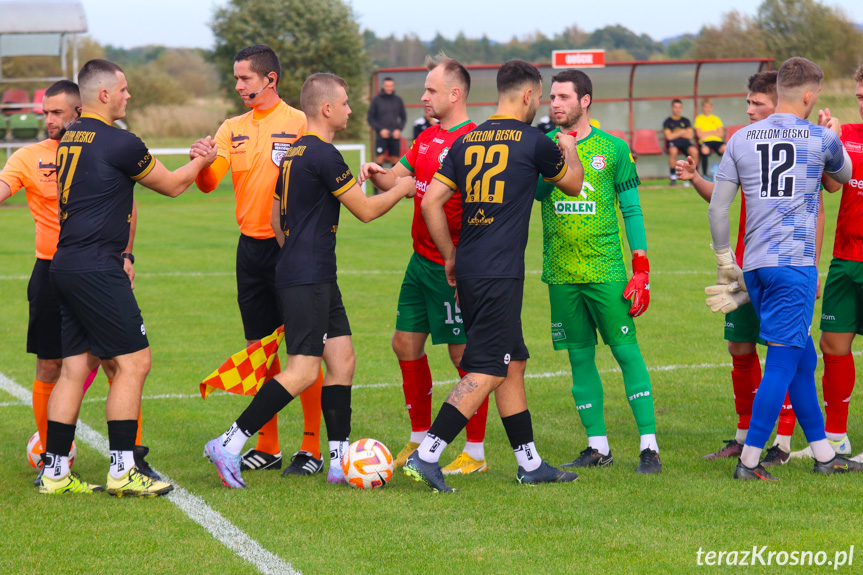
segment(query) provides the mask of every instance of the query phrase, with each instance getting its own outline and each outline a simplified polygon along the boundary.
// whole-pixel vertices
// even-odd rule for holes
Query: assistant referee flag
[[[280,326],[273,333],[243,350],[234,354],[215,371],[205,378],[200,385],[200,391],[203,399],[215,390],[219,389],[232,393],[243,395],[253,396],[266,380],[268,372],[277,356],[279,347],[284,338],[284,327]]]

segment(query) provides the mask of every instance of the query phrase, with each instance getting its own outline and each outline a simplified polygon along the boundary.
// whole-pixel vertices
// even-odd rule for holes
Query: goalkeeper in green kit
[[[598,330],[622,370],[626,394],[640,434],[640,462],[637,473],[660,473],[661,465],[656,438],[653,397],[650,379],[637,342],[633,318],[644,312],[649,305],[649,266],[646,254],[646,238],[637,187],[640,183],[629,148],[624,141],[590,125],[589,110],[592,97],[592,82],[586,74],[577,70],[564,70],[552,78],[551,109],[558,127],[547,135],[556,140],[559,133],[577,132],[578,151],[585,173],[581,195],[573,199],[540,179],[536,199],[542,203],[543,239],[543,266],[542,281],[548,284],[551,310],[551,332],[554,349],[568,351],[572,370],[572,393],[579,416],[588,436],[588,447],[574,460],[561,468],[604,467],[613,464],[603,413],[603,388],[595,363]],[[626,233],[633,255],[633,276],[628,282],[617,210],[622,214]]]

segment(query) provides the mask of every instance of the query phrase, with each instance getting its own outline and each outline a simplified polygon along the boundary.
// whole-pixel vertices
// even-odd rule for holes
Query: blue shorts
[[[744,279],[755,311],[761,323],[760,337],[770,343],[781,344],[796,347],[805,347],[809,338],[814,309],[817,279],[817,268],[813,266],[799,267],[785,266],[783,267],[768,267],[744,272]]]

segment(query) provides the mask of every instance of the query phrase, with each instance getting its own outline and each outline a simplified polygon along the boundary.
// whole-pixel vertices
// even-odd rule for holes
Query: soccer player
[[[709,155],[714,152],[721,157],[724,153],[725,148],[724,133],[724,127],[721,119],[717,116],[713,115],[713,104],[711,99],[705,98],[702,102],[702,109],[703,113],[697,116],[694,123],[695,134],[700,147],[700,153],[702,164],[702,172],[705,177],[709,175]]]
[[[237,91],[250,111],[225,121],[216,133],[218,156],[212,166],[202,171],[196,180],[197,188],[206,193],[213,191],[230,169],[236,201],[236,217],[240,230],[236,260],[237,295],[247,347],[272,333],[280,326],[282,314],[274,285],[276,264],[279,248],[270,222],[271,198],[277,180],[279,163],[285,152],[306,130],[306,115],[282,101],[277,91],[282,69],[277,55],[267,45],[254,45],[239,51],[234,58],[234,73]],[[304,419],[304,431],[302,444],[283,474],[309,475],[322,471],[323,465],[319,442],[321,413],[320,397],[323,374],[319,374],[318,382],[301,396]],[[282,469],[282,457],[278,432],[278,418],[274,418],[259,429],[256,447],[244,453],[243,470]],[[268,375],[272,377],[282,370],[277,356]]]
[[[640,183],[628,146],[624,141],[592,126],[589,120],[592,91],[592,80],[581,70],[564,70],[553,77],[550,94],[552,111],[558,127],[547,135],[553,139],[573,131],[577,132],[579,157],[584,171],[584,185],[579,196],[572,199],[550,184],[538,183],[536,197],[541,202],[543,227],[543,281],[548,284],[551,313],[551,333],[554,349],[568,351],[572,372],[572,394],[579,416],[588,436],[588,447],[574,460],[561,468],[605,467],[613,464],[603,413],[603,386],[595,362],[598,329],[622,371],[626,394],[641,436],[638,473],[659,473],[662,467],[655,432],[654,404],[650,378],[639,348],[633,319],[645,311],[649,304],[649,265],[646,253],[646,238],[637,187]],[[633,276],[628,282],[618,221],[619,206],[633,258]]]
[[[686,154],[694,158],[697,166],[698,160],[698,151],[692,142],[694,132],[690,120],[682,115],[683,105],[681,100],[675,98],[671,104],[671,116],[666,119],[663,124],[663,131],[665,139],[666,150],[669,155],[670,179],[670,185],[675,186],[677,181],[676,164],[678,153]]]
[[[408,456],[416,450],[430,428],[432,411],[432,377],[424,345],[430,333],[434,344],[447,343],[451,361],[459,373],[459,380],[466,374],[458,367],[463,355],[466,337],[460,310],[452,288],[447,282],[443,259],[430,236],[421,212],[421,204],[426,189],[455,140],[476,127],[468,118],[466,103],[470,87],[470,76],[464,65],[454,60],[442,56],[427,61],[428,72],[422,102],[439,123],[424,131],[413,143],[407,154],[389,171],[373,163],[364,164],[359,180],[369,177],[377,188],[386,190],[393,186],[398,177],[415,176],[417,189],[414,201],[412,232],[414,252],[408,265],[399,296],[395,333],[391,342],[402,372],[405,399],[411,423],[410,440],[394,459],[396,468],[402,467]],[[465,449],[454,461],[443,469],[444,474],[462,474],[487,471],[484,443],[488,406],[487,398],[467,424]],[[457,245],[462,223],[462,195],[456,191],[445,205],[451,239]]]
[[[821,331],[820,344],[824,365],[822,385],[826,416],[825,434],[832,447],[845,446],[850,451],[847,435],[847,422],[850,400],[855,381],[855,368],[851,350],[852,341],[857,333],[863,333],[862,317],[863,299],[860,289],[863,278],[863,229],[861,190],[863,192],[863,123],[841,125],[841,140],[854,168],[851,179],[842,186],[826,179],[824,188],[831,193],[843,189],[838,216],[833,255],[825,285],[820,326]],[[860,115],[863,119],[863,65],[855,72],[856,95]],[[812,452],[807,448],[799,452],[792,453],[790,457],[812,457]],[[853,460],[863,460],[860,455]]]
[[[133,189],[136,182],[161,194],[175,198],[192,184],[200,169],[215,159],[215,148],[173,172],[167,170],[135,135],[110,125],[125,116],[129,94],[122,68],[106,60],[89,60],[78,73],[83,115],[63,135],[57,151],[57,176],[61,229],[57,248],[49,272],[59,300],[62,317],[62,364],[60,377],[49,399],[45,462],[39,490],[43,494],[90,493],[104,488],[84,482],[69,470],[68,456],[74,437],[91,355],[115,359],[118,372],[108,394],[106,410],[111,463],[107,477],[107,491],[114,496],[157,496],[171,491],[173,486],[140,474],[133,457],[143,385],[152,361],[143,320],[120,256],[128,242],[133,202]],[[199,141],[199,146],[212,146],[208,140]]]
[[[838,456],[826,440],[814,379],[817,357],[809,331],[813,314],[818,274],[815,259],[815,242],[820,182],[823,172],[839,182],[847,182],[851,175],[851,162],[839,141],[837,121],[823,122],[826,126],[812,124],[806,120],[814,108],[823,75],[818,65],[797,56],[784,62],[777,75],[777,113],[740,131],[730,140],[717,175],[709,210],[710,228],[717,260],[717,283],[731,290],[747,290],[761,323],[760,335],[768,344],[764,375],[755,397],[751,424],[733,477],[743,480],[775,480],[758,461],[778,415],[787,392],[815,457],[814,472],[830,474],[847,471],[863,471],[863,465]],[[743,271],[736,265],[730,245],[728,210],[740,185],[747,201],[745,247]]]
[[[36,224],[36,260],[28,287],[29,313],[27,351],[36,355],[36,373],[32,395],[34,415],[44,452],[47,429],[47,407],[50,395],[59,377],[62,363],[60,307],[49,280],[49,270],[57,245],[60,229],[58,213],[56,174],[56,155],[58,144],[68,125],[72,124],[80,114],[81,102],[78,86],[71,81],[62,80],[53,84],[46,90],[43,105],[45,125],[48,139],[19,149],[9,159],[0,175],[0,204],[23,187],[26,191],[28,206]],[[148,448],[141,445],[141,414],[134,450],[135,461],[139,471],[155,479],[160,479],[145,460]],[[134,288],[134,274],[132,249],[137,212],[133,208],[129,240],[123,255],[124,268]],[[102,365],[110,385],[117,370],[112,360],[103,360]],[[98,358],[90,356],[91,371],[87,381],[92,381],[98,369]],[[34,483],[38,488],[39,480],[38,475]]]
[[[760,323],[746,293],[742,291],[733,294],[726,292],[719,293],[713,307],[726,313],[724,325],[724,335],[729,353],[732,357],[732,378],[733,394],[738,421],[736,435],[717,451],[703,456],[706,461],[720,458],[739,457],[749,428],[754,397],[761,380],[761,366],[756,343],[766,344],[759,337]],[[747,111],[751,124],[763,120],[775,112],[777,103],[776,88],[776,70],[754,74],[748,78]],[[778,420],[776,437],[772,446],[766,452],[762,462],[765,467],[780,465],[788,461],[791,450],[791,439],[796,421],[789,397],[786,395]],[[709,203],[715,186],[697,173],[695,161],[689,157],[685,160],[678,161],[677,172],[682,181],[691,181],[697,193]],[[746,200],[741,196],[741,207],[735,256],[738,266],[743,265],[744,239],[746,227]],[[824,229],[823,197],[819,196],[819,207],[816,228],[816,261],[820,261],[820,255]],[[850,445],[845,452],[837,450],[839,454],[850,454]]]
[[[580,193],[584,175],[572,136],[562,135],[557,145],[530,125],[538,109],[542,87],[540,73],[534,66],[518,59],[505,62],[497,72],[498,108],[489,120],[456,140],[430,184],[421,207],[429,232],[445,263],[445,271],[450,285],[456,287],[468,340],[459,366],[467,373],[452,390],[418,449],[407,459],[405,474],[437,491],[453,491],[446,484],[438,462],[445,447],[450,444],[493,390],[506,433],[518,461],[517,480],[527,484],[574,481],[578,475],[553,468],[537,454],[524,388],[524,369],[529,355],[522,336],[521,315],[524,276],[524,253],[537,178],[540,174],[571,196]],[[449,230],[445,205],[456,190],[462,190],[462,227],[457,251]]]
[[[346,128],[350,112],[346,82],[334,74],[318,73],[307,78],[301,90],[301,103],[308,121],[308,130],[286,153],[282,161],[271,210],[271,223],[280,246],[275,283],[282,302],[287,360],[285,370],[264,383],[249,405],[224,434],[208,442],[204,452],[214,464],[225,486],[242,489],[247,486],[241,475],[241,452],[247,439],[298,395],[314,384],[323,360],[328,365],[321,396],[321,403],[330,446],[330,462],[327,483],[346,483],[339,461],[347,448],[351,425],[351,388],[355,365],[350,327],[337,282],[335,249],[341,204],[364,223],[380,217],[405,197],[412,197],[416,191],[413,178],[404,178],[387,192],[367,198],[332,142],[334,135]]]

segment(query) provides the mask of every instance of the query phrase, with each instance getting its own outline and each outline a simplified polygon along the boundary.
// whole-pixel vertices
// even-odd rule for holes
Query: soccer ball
[[[373,439],[365,438],[351,444],[341,460],[343,471],[347,481],[351,486],[360,489],[371,489],[383,487],[393,476],[394,464],[392,454],[384,444]]]
[[[27,455],[28,461],[31,467],[39,471],[42,467],[41,453],[45,451],[44,450],[41,443],[38,431],[32,435],[27,446]],[[73,465],[77,452],[76,444],[73,441],[69,456],[69,467]]]

